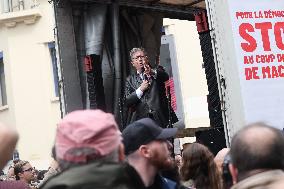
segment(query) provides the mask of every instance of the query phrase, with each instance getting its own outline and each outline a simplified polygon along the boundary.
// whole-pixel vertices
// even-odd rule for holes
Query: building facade
[[[56,64],[54,42],[54,16],[52,4],[46,0],[0,0],[0,70],[1,78],[0,83],[1,87],[0,96],[1,94],[0,109],[0,121],[11,126],[15,126],[20,134],[20,138],[17,147],[21,159],[28,160],[32,162],[34,166],[41,168],[46,168],[51,155],[51,148],[54,142],[56,124],[60,118],[60,107],[58,94]]]

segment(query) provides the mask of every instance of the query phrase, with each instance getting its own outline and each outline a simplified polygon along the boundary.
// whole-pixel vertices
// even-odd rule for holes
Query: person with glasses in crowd
[[[19,161],[19,162],[15,164],[14,168],[14,172],[15,174],[16,180],[19,180],[24,182],[29,185],[30,185],[33,183],[31,182],[35,180],[35,171],[34,169],[28,161]]]
[[[136,70],[136,72],[128,77],[125,84],[125,104],[128,110],[126,125],[143,118],[150,118],[154,120],[157,124],[164,128],[169,125],[169,120],[173,123],[177,122],[178,120],[174,112],[170,106],[170,112],[169,109],[168,102],[166,94],[165,83],[169,78],[169,76],[161,66],[157,66],[157,68],[153,69],[150,66],[146,51],[142,48],[133,48],[130,52],[130,59],[132,65]]]

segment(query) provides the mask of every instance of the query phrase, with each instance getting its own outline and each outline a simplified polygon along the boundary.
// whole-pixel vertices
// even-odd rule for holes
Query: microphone
[[[143,66],[141,70],[143,74],[142,73],[143,80],[144,80],[148,81],[151,86],[152,77],[151,74],[151,68],[145,60],[143,60]],[[147,69],[148,72],[150,68],[150,72],[149,73],[145,73]]]
[[[147,76],[146,75],[144,65],[141,69],[141,72],[142,80],[147,80]]]
[[[143,72],[142,75],[142,79],[148,81],[149,81],[149,79],[146,73]]]
[[[142,79],[148,81],[148,78],[146,73],[145,72],[146,68],[145,70],[145,61],[144,59],[142,63],[143,65],[142,69],[141,67]]]
[[[141,73],[143,73],[144,75],[145,70],[144,65],[141,69]]]

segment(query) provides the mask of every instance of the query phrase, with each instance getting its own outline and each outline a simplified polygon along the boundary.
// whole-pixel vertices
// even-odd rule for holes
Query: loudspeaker
[[[215,156],[221,149],[226,148],[226,144],[224,131],[222,128],[218,129],[216,128],[212,128],[207,130],[201,131],[197,131],[195,134],[196,138],[196,142],[200,143],[208,147],[209,149],[214,155]]]

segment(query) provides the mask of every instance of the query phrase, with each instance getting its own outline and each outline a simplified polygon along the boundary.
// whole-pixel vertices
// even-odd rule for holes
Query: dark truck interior
[[[99,108],[114,114],[122,130],[125,126],[124,122],[126,114],[123,102],[123,95],[125,78],[134,71],[130,65],[129,58],[129,51],[134,47],[144,47],[148,53],[151,66],[155,67],[157,63],[157,59],[160,55],[161,37],[163,34],[163,18],[179,19],[183,20],[196,21],[199,36],[208,88],[209,93],[207,97],[211,130],[199,131],[196,133],[194,129],[184,130],[180,133],[180,137],[184,136],[198,136],[197,140],[208,140],[207,143],[212,145],[212,140],[221,139],[210,149],[214,152],[225,146],[224,129],[213,53],[212,48],[210,32],[206,15],[206,6],[204,0],[58,0],[54,2],[56,22],[56,34],[59,58],[60,63],[58,68],[61,74],[60,84],[61,94],[60,98],[62,114],[70,112],[77,109],[84,109],[89,108],[94,109]]]

